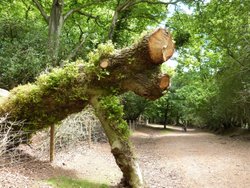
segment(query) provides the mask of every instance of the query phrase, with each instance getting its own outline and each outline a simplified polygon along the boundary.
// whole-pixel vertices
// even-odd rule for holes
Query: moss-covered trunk
[[[123,113],[122,108],[117,98],[113,97],[128,91],[132,91],[141,96],[151,99],[156,99],[160,97],[169,84],[169,76],[161,74],[159,65],[171,57],[174,51],[174,47],[171,36],[168,32],[163,29],[159,29],[154,32],[145,36],[137,43],[131,47],[123,49],[119,51],[115,51],[112,45],[100,45],[97,50],[89,55],[87,62],[80,61],[71,63],[62,68],[53,69],[50,73],[41,75],[35,83],[23,85],[13,89],[8,96],[0,97],[0,116],[9,115],[10,120],[20,120],[24,121],[24,127],[14,126],[14,130],[22,129],[32,131],[36,131],[61,121],[69,115],[80,111],[89,103],[95,108],[96,114],[99,118],[105,131],[110,143],[112,152],[118,165],[123,173],[123,185],[136,188],[144,186],[140,171],[129,142],[129,132],[127,124],[122,118]]]
[[[0,117],[8,113],[10,118],[16,120],[24,120],[28,123],[24,128],[30,130],[37,130],[62,120],[72,113],[79,112],[89,103],[89,99],[99,93],[107,95],[114,94],[118,95],[128,91],[132,91],[141,96],[151,99],[155,99],[159,98],[164,90],[168,87],[169,81],[169,76],[161,74],[159,65],[172,55],[173,51],[173,44],[171,36],[163,29],[159,29],[153,33],[145,36],[137,43],[129,48],[126,48],[116,52],[111,45],[100,45],[95,52],[89,55],[88,62],[79,61],[71,63],[62,68],[55,68],[50,73],[44,74],[38,77],[35,83],[19,86],[10,91],[10,95],[6,97],[1,97],[0,104]]]
[[[105,97],[100,96],[96,96],[91,98],[91,104],[94,108],[97,116],[101,122],[111,147],[111,151],[115,158],[117,164],[121,170],[123,174],[123,179],[122,177],[121,183],[123,187],[131,187],[135,188],[144,187],[144,183],[140,169],[133,152],[131,143],[129,141],[129,131],[128,127],[126,123],[122,118],[122,113],[118,113],[114,115],[114,111],[120,111],[121,107],[118,105],[120,101],[116,98],[111,96]]]

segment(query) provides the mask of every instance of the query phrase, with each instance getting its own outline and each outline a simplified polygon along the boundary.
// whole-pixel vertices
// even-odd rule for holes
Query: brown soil
[[[166,187],[173,188],[198,188],[202,187],[209,188],[213,187],[220,188],[246,188],[250,187],[250,141],[220,136],[209,133],[201,132],[189,129],[187,133],[178,128],[170,127],[166,130],[162,130],[162,126],[152,125],[151,127],[141,128],[134,133],[131,139],[135,145],[138,158],[145,180],[150,188],[161,188]],[[119,181],[121,177],[121,173],[116,165],[112,155],[111,155],[109,146],[106,142],[105,144],[93,144],[90,149],[86,146],[77,146],[66,151],[57,154],[55,162],[52,165],[47,162],[37,161],[32,160],[28,163],[2,168],[0,170],[0,188],[14,188],[35,187],[47,188],[49,187],[44,180],[52,177],[61,176],[69,176],[73,178],[78,178],[91,180],[96,182],[107,183],[111,185],[116,185]]]

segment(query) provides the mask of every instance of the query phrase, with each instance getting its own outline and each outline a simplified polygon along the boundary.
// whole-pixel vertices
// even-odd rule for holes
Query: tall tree
[[[41,14],[43,18],[48,25],[49,26],[48,35],[48,43],[49,47],[48,51],[50,54],[53,66],[59,65],[58,64],[58,56],[60,44],[60,35],[61,37],[63,27],[66,20],[75,13],[78,13],[84,16],[91,16],[91,14],[86,13],[82,11],[85,8],[93,6],[99,3],[104,3],[105,1],[106,0],[102,1],[98,0],[89,2],[90,1],[84,1],[80,3],[75,2],[69,3],[67,4],[69,4],[65,9],[65,4],[64,0],[53,0],[50,7],[50,11],[49,15],[46,11],[46,10],[42,4],[37,0],[32,0],[34,4],[37,8]],[[73,6],[73,8],[67,8],[70,7]]]

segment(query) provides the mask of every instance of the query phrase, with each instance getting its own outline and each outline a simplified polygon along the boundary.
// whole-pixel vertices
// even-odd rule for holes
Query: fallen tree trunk
[[[174,45],[170,34],[165,29],[159,29],[154,32],[143,37],[141,41],[129,48],[126,48],[116,52],[111,45],[100,45],[94,53],[90,54],[88,62],[82,62],[80,61],[66,65],[64,68],[56,68],[50,73],[41,75],[35,83],[23,85],[13,89],[8,96],[1,98],[0,105],[0,117],[8,113],[11,120],[24,120],[26,123],[22,129],[32,131],[36,131],[45,128],[62,120],[72,113],[80,112],[87,104],[91,104],[94,108],[97,116],[100,120],[111,145],[111,150],[115,158],[118,165],[123,173],[123,185],[131,187],[143,187],[143,180],[137,163],[134,156],[128,139],[129,135],[128,126],[122,118],[122,110],[117,99],[112,97],[128,91],[132,91],[141,96],[151,99],[156,99],[160,97],[169,84],[169,76],[161,74],[159,65],[171,57],[174,51]],[[15,126],[14,129],[18,130],[21,127]]]

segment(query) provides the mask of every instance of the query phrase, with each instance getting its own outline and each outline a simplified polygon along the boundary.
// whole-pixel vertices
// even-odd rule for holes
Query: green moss
[[[167,134],[171,133],[171,130],[169,129],[164,129],[163,131],[162,129],[160,133],[163,134]]]
[[[80,87],[73,87],[71,90],[71,95],[69,95],[69,99],[72,100],[79,99],[86,100],[88,99],[86,95],[86,88]]]
[[[121,73],[119,73],[117,77],[117,78],[121,80],[127,77],[125,76],[127,75],[125,75]]]
[[[13,89],[10,93],[11,97],[9,101],[9,102],[14,103],[26,103],[32,101],[34,103],[38,103],[42,100],[41,97],[41,93],[40,89],[37,85],[33,84],[28,84],[24,85],[21,85]]]
[[[100,105],[102,109],[106,112],[106,115],[108,119],[116,130],[121,134],[124,139],[128,139],[130,132],[127,124],[125,120],[124,122],[123,115],[124,117],[123,109],[121,105],[118,97],[114,96],[105,96],[107,97],[102,97],[102,99],[100,101]]]
[[[0,112],[2,114],[10,112],[13,119],[17,120],[15,119],[26,121],[27,123],[24,128],[28,130],[37,130],[50,125],[51,124],[56,123],[63,118],[62,115],[68,110],[64,108],[69,103],[88,100],[87,99],[85,86],[87,85],[78,81],[80,75],[79,70],[77,63],[71,63],[62,68],[57,68],[53,69],[50,73],[44,74],[38,77],[37,81],[33,84],[28,84],[16,87],[10,93],[9,98],[1,101]]]
[[[36,82],[36,83],[40,88],[41,90],[56,89],[60,87],[62,87],[61,88],[73,83],[79,75],[78,67],[76,63],[74,62],[75,63],[70,63],[65,66],[66,67],[60,68],[55,68],[48,74],[43,74],[39,76]]]
[[[100,64],[100,60],[103,59],[107,58],[112,55],[115,51],[114,45],[113,45],[111,41],[106,42],[108,43],[103,44],[99,44],[97,49],[93,51],[88,54],[88,62],[85,62],[85,64],[86,72],[89,74],[93,74],[97,76],[99,80],[109,75],[109,73],[106,69],[102,69],[99,65]]]
[[[128,64],[133,64],[131,63],[136,62],[134,57],[130,57],[129,59],[128,57]]]

